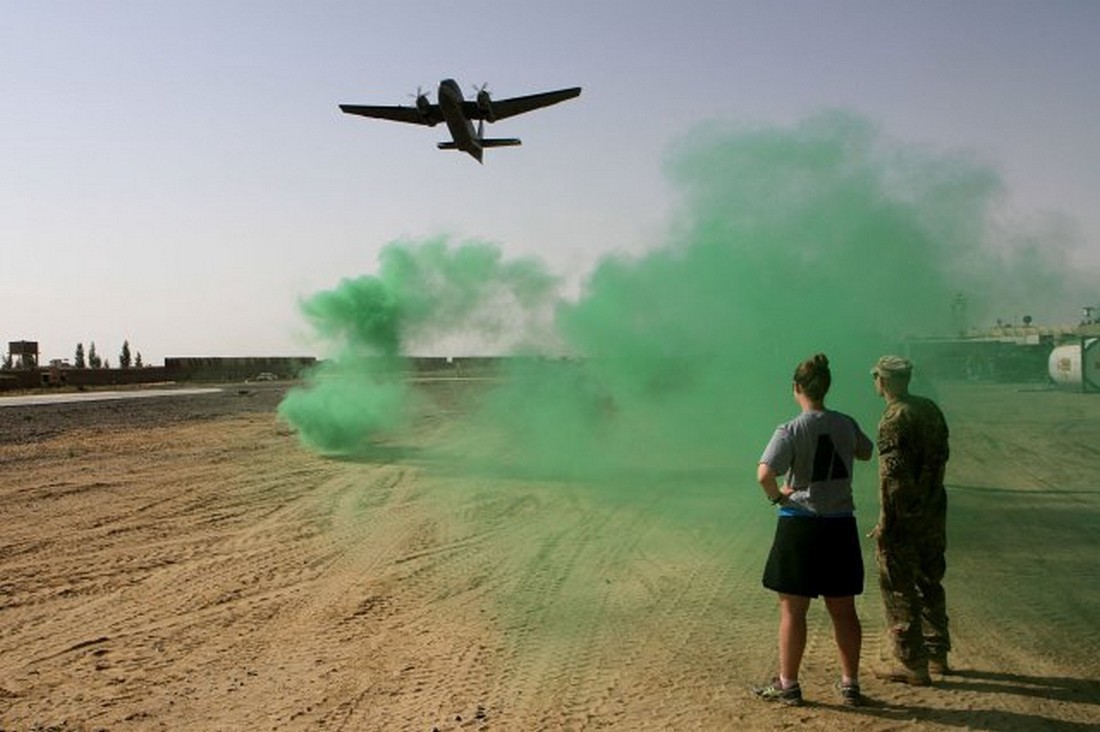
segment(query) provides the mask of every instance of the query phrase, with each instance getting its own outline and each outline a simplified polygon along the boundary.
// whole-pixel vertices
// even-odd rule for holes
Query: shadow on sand
[[[1100,705],[1100,681],[1096,680],[1062,677],[1045,677],[973,670],[956,670],[937,684],[938,687],[950,690],[990,693],[1006,693],[1066,702]]]
[[[995,708],[996,700],[990,699],[990,708],[981,708],[975,705],[964,709],[954,709],[891,703],[868,696],[864,707],[848,710],[861,715],[900,722],[926,722],[952,727],[995,732],[1020,732],[1024,730],[1048,730],[1052,732],[1083,732],[1097,729],[1097,722],[1077,722],[1049,718],[1037,713],[1016,712]],[[1100,706],[1100,681],[1078,678],[1033,676],[975,670],[958,670],[936,681],[935,688],[947,693],[956,692],[984,694],[1012,694],[1067,703]]]

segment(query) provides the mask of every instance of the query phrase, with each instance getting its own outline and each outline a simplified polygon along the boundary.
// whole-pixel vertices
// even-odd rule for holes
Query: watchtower
[[[14,368],[32,369],[37,368],[39,355],[38,343],[30,341],[13,341],[8,344],[8,352]]]

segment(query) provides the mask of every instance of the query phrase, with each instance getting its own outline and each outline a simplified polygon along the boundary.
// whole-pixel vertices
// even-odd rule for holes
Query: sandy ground
[[[746,689],[774,670],[776,609],[758,579],[775,518],[760,497],[733,497],[756,487],[732,481],[728,491],[651,488],[612,496],[586,485],[529,475],[453,469],[430,448],[447,440],[462,411],[463,385],[427,385],[424,415],[412,426],[362,459],[340,460],[311,455],[273,414],[282,387],[265,385],[169,399],[0,408],[0,730],[757,730],[793,728],[831,730],[1087,730],[1100,726],[1100,487],[1100,397],[1011,386],[945,386],[939,394],[953,426],[949,590],[957,672],[924,689],[888,686],[870,675],[882,650],[882,618],[873,581],[858,602],[865,626],[864,689],[872,704],[856,711],[840,707],[832,686],[838,669],[827,615],[815,602],[802,678],[807,706],[777,709],[753,699]],[[873,493],[859,521],[867,529],[874,511]]]

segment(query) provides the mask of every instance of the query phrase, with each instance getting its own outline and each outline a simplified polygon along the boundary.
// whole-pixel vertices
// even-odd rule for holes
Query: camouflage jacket
[[[896,535],[907,526],[917,527],[929,521],[942,520],[946,510],[944,479],[946,464],[949,457],[948,428],[942,412],[931,399],[908,395],[888,405],[879,423],[878,440],[881,508],[879,530],[882,535]]]

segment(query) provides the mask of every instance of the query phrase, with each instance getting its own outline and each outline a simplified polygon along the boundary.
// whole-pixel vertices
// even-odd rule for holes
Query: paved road
[[[22,396],[0,397],[0,407],[27,406],[74,403],[83,402],[133,399],[168,396],[179,396],[203,394],[219,392],[221,388],[211,387],[205,388],[153,389],[122,391],[101,391],[28,395]]]

